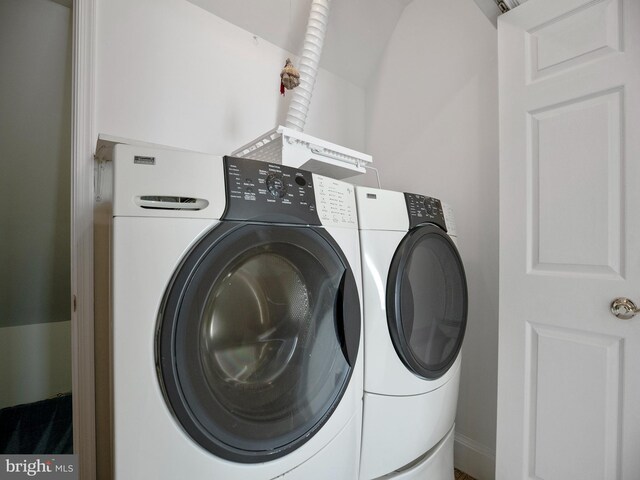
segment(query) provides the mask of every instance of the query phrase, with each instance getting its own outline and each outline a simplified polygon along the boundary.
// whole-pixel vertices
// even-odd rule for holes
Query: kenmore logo
[[[134,164],[153,165],[155,165],[155,157],[145,156],[135,156],[134,159]]]

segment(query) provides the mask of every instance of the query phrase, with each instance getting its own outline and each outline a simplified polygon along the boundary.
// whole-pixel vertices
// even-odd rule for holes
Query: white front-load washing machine
[[[361,243],[364,297],[364,336],[365,368],[363,430],[360,479],[366,480],[377,478],[448,480],[453,479],[453,431],[457,401],[461,360],[460,351],[466,326],[468,298],[464,267],[455,243],[456,233],[451,209],[437,199],[425,196],[370,188],[356,187]]]
[[[118,145],[114,149],[114,177],[111,264],[113,428],[113,466],[115,479],[193,480],[328,479],[352,480],[358,476],[362,402],[363,363],[361,351],[361,271],[354,188],[343,182],[276,164],[172,150]]]

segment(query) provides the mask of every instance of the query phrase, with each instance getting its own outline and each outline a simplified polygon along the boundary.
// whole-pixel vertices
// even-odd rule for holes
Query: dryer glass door
[[[468,299],[465,273],[460,256],[450,237],[436,225],[424,225],[409,232],[402,241],[392,260],[387,288],[387,314],[390,333],[396,350],[403,363],[414,373],[426,379],[436,379],[443,375],[454,362],[462,345],[466,324]]]
[[[334,411],[348,384],[357,351],[360,333],[360,313],[355,280],[346,260],[335,242],[321,229],[267,225],[251,225],[225,222],[208,234],[188,253],[168,289],[160,316],[157,343],[159,375],[168,403],[181,426],[195,441],[214,454],[233,461],[248,463],[261,462],[280,457],[301,446],[315,434]]]

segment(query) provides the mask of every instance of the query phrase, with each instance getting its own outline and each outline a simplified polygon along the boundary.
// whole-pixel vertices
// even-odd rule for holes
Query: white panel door
[[[498,417],[496,479],[501,480],[568,480],[640,480],[640,315],[624,321],[610,313],[610,303],[617,297],[627,297],[640,305],[640,0],[531,0],[499,18],[500,134],[500,302]]]

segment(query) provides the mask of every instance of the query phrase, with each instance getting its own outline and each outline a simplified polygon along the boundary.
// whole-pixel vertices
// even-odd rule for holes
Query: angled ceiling
[[[366,87],[369,79],[374,72],[397,23],[404,9],[412,0],[332,0],[329,21],[321,62],[322,67],[362,87]],[[307,21],[312,0],[188,0],[204,9],[296,55],[301,55]]]
[[[491,22],[495,27],[497,24],[497,18],[501,13],[501,12],[497,4],[496,0],[474,0],[477,5],[480,9]],[[513,1],[515,0],[508,0]],[[521,1],[527,1],[523,0]]]

